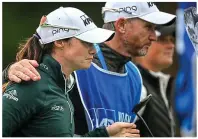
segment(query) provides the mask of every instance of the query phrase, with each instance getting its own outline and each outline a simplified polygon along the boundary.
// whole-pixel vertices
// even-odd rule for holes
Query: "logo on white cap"
[[[149,7],[149,8],[153,6],[154,4],[155,6],[154,2],[147,2],[147,3]]]
[[[79,17],[83,20],[85,26],[90,25],[88,24],[93,23],[93,20],[89,17],[87,15],[83,15]]]
[[[69,29],[65,28],[58,28],[53,30],[52,29],[52,34],[53,36],[58,33],[65,32],[69,32]]]

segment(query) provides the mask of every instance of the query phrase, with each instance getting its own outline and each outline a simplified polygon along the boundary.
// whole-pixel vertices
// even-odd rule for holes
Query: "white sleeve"
[[[142,86],[142,90],[140,98],[140,101],[144,99],[144,97],[145,99],[147,95],[147,91],[145,86],[143,84]],[[137,113],[142,116],[142,115],[144,111],[146,106],[142,107],[144,108],[141,108],[139,112]],[[139,119],[139,118],[138,117],[138,119]]]
[[[142,91],[141,92],[140,101],[144,99],[147,95],[147,91],[144,85],[142,85]],[[143,113],[145,109],[145,105],[143,108],[141,108],[139,112],[137,113],[142,116]],[[136,116],[133,122],[135,123],[138,119],[139,120],[138,116]]]

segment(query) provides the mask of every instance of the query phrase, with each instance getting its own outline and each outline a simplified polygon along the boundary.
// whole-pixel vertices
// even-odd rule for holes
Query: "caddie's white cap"
[[[75,37],[86,42],[93,43],[100,43],[105,41],[109,39],[114,33],[115,32],[104,29],[98,28],[94,23],[91,18],[88,17],[85,13],[78,9],[70,7],[66,7],[66,8],[61,7],[53,11],[46,16],[46,20],[38,27],[36,31],[40,38],[39,40],[41,44],[46,44],[52,42],[56,40],[64,39],[68,38]]]
[[[106,6],[102,8],[102,12],[104,19],[104,23],[115,21],[122,17],[127,18],[133,18],[137,17],[144,20],[152,23],[158,25],[166,24],[172,21],[176,16],[174,15],[159,11],[159,10],[153,2],[108,2],[104,5]]]

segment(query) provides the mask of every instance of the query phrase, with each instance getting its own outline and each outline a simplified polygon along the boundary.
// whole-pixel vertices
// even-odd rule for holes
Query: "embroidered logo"
[[[3,95],[5,97],[9,99],[11,99],[17,102],[18,100],[17,95],[17,91],[15,90],[11,90],[9,91]]]
[[[65,28],[59,28],[52,30],[52,34],[53,36],[62,32],[69,32],[69,29]]]
[[[84,23],[85,26],[89,25],[89,24],[93,23],[93,20],[89,17],[87,15],[84,15],[80,16],[80,17]]]
[[[53,105],[51,109],[53,111],[64,111],[64,110],[63,106],[61,106]]]
[[[48,70],[48,68],[45,64],[41,63],[40,66],[47,70]]]
[[[147,3],[150,9],[151,6],[152,8],[154,4],[155,6],[154,2],[147,2]]]
[[[123,11],[129,14],[134,14],[136,13],[133,13],[137,11],[137,7],[135,6],[129,6],[125,7],[119,8],[119,12],[122,12]]]

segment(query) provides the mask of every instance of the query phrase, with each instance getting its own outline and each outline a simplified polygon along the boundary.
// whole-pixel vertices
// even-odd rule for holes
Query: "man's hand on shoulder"
[[[15,82],[20,83],[22,80],[27,81],[31,80],[36,81],[41,79],[40,75],[39,74],[35,68],[39,66],[40,65],[36,62],[38,61],[32,60],[24,59],[11,65],[8,70],[8,76],[9,80]]]

